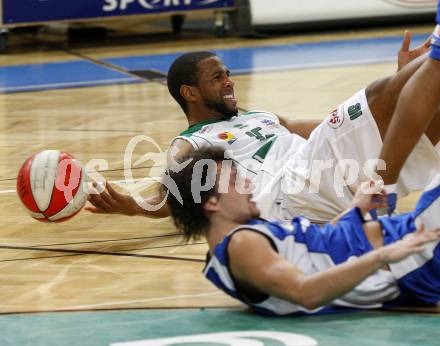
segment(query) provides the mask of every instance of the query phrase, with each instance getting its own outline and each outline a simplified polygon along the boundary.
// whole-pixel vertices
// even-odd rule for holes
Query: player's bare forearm
[[[272,248],[268,240],[263,236],[251,231],[240,231],[233,236],[229,244],[228,251],[232,273],[237,280],[262,292],[303,306],[308,309],[312,310],[325,305],[346,294],[370,275],[387,264],[398,261],[414,253],[423,251],[423,244],[440,239],[440,230],[425,232],[422,226],[418,231],[393,244],[379,248],[350,261],[311,275],[306,275],[295,266],[284,259]],[[249,251],[243,251],[243,248],[252,249],[254,256],[249,256]]]
[[[306,139],[308,139],[312,131],[320,124],[321,124],[322,120],[315,119],[307,120],[299,120],[287,119],[283,117],[279,116],[278,117],[281,125],[287,128],[290,132],[298,135]]]
[[[90,193],[88,199],[91,205],[86,207],[85,209],[95,214],[117,214],[129,216],[136,216],[134,215],[144,216],[152,218],[161,218],[169,216],[170,214],[168,207],[160,193],[151,197],[143,199],[135,199],[133,196],[121,193],[115,190],[110,183],[105,182],[105,189],[99,192],[100,189],[97,183],[93,183],[93,185],[90,189]]]
[[[171,216],[170,210],[167,203],[164,201],[164,197],[159,194],[152,196],[147,198],[142,201],[138,201],[140,208],[138,215],[139,215],[151,218],[163,218]]]
[[[314,309],[327,304],[349,292],[370,275],[387,264],[399,261],[407,257],[412,254],[420,252],[424,250],[424,244],[438,240],[440,236],[440,230],[426,231],[422,226],[414,233],[392,244],[372,251],[356,259],[336,266],[324,271],[308,276],[301,276],[301,284],[298,288],[303,295],[302,302],[307,309]],[[290,300],[297,302],[294,295]]]
[[[349,292],[367,277],[385,265],[381,251],[377,250],[369,253],[351,262],[347,262],[316,274],[308,276],[303,276],[301,281],[300,292],[304,292],[300,303],[305,307],[312,310],[327,304]]]
[[[233,237],[229,245],[229,253],[232,272],[237,280],[244,282],[267,294],[301,305],[310,310],[318,308],[347,293],[369,275],[373,273],[384,265],[382,249],[371,252],[357,259],[318,273],[307,276],[292,264],[280,257],[271,247],[267,240],[258,234],[242,231]],[[248,252],[242,251],[245,246],[259,256],[249,256]]]

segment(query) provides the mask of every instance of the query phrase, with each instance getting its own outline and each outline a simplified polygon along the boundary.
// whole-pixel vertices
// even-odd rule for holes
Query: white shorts
[[[299,147],[295,140],[292,146],[289,136],[279,138],[271,150],[274,154],[264,166],[271,165],[275,167],[272,161],[276,155],[276,160],[284,162],[282,169],[276,168],[274,173],[278,175],[279,179],[274,179],[270,188],[273,194],[277,194],[279,209],[264,211],[262,217],[287,219],[302,215],[316,222],[325,222],[330,220],[348,207],[359,184],[370,179],[382,146],[382,141],[378,128],[367,103],[365,90],[361,90],[333,111],[312,133],[308,141]],[[401,197],[412,191],[423,189],[440,171],[440,156],[428,138],[424,135],[420,140],[403,167],[398,182],[398,193]]]

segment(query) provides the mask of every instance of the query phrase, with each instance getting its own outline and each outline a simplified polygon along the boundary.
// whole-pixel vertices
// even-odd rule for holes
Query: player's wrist
[[[387,247],[382,247],[376,250],[375,249],[376,255],[376,260],[379,266],[381,267],[390,263],[391,261]]]

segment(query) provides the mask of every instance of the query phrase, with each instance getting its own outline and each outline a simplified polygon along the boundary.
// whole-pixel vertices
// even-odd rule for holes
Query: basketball
[[[28,213],[34,218],[39,221],[46,222],[59,222],[67,220],[77,214],[85,204],[87,200],[87,176],[84,167],[72,156],[66,153],[56,150],[45,150],[34,155],[27,159],[21,167],[18,174],[17,181],[17,192],[20,199]]]

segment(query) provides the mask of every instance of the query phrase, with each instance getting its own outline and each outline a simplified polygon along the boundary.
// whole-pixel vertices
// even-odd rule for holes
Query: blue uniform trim
[[[416,218],[418,216],[440,197],[440,185],[438,185],[438,186],[430,190],[424,192],[419,199],[414,212]]]
[[[440,185],[425,192],[421,195],[414,211],[409,213],[398,215],[391,217],[383,217],[378,220],[380,222],[384,231],[384,244],[387,245],[403,238],[406,234],[416,231],[415,219],[420,215],[433,203],[440,197]]]
[[[227,252],[227,248],[229,244],[231,238],[230,237],[226,237],[222,242],[217,245],[214,251],[215,252],[215,256],[219,261],[222,265],[227,266],[229,265],[228,261]]]
[[[436,20],[437,22],[437,26],[434,31],[432,35],[431,42],[431,47],[432,49],[430,53],[430,57],[436,60],[440,60],[440,27],[439,29],[440,21],[440,2],[438,3]]]
[[[242,300],[239,294],[235,291],[230,289],[225,285],[223,283],[214,268],[210,268],[206,274],[205,272],[205,276],[217,287],[229,295],[239,300]]]
[[[412,305],[416,304],[435,305],[440,301],[440,244],[434,250],[433,258],[420,267],[399,279],[398,283],[401,293],[398,302]],[[423,193],[420,198],[414,211],[406,214],[389,217],[384,217],[380,219],[384,232],[384,244],[387,245],[401,239],[407,234],[414,232],[416,229],[416,218],[440,197],[440,185]]]
[[[432,49],[429,56],[431,56],[429,57],[436,60],[440,60],[440,38],[438,37],[434,38],[433,36],[433,41],[435,38],[436,43],[433,43],[431,42],[432,45],[431,46]]]
[[[372,247],[364,233],[363,228],[363,219],[358,209],[354,208],[340,219],[336,225],[327,224],[322,227],[316,225],[312,225],[307,228],[306,232],[297,232],[295,238],[296,242],[305,244],[310,252],[329,254],[335,264],[339,264],[345,262],[349,257],[356,256],[358,257],[372,250]]]
[[[440,1],[438,1],[437,11],[436,20],[437,24],[440,24]]]
[[[415,302],[422,302],[427,305],[436,305],[440,300],[440,245],[437,245],[434,251],[433,258],[419,268],[409,273],[398,281],[400,290],[406,297]]]

